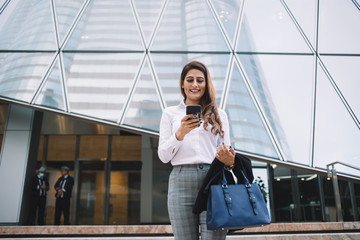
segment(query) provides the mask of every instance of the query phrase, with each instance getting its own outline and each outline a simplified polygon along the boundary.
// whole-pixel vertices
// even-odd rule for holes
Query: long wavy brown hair
[[[189,71],[193,69],[197,69],[203,73],[205,77],[206,88],[204,94],[200,100],[200,104],[202,108],[202,114],[204,121],[203,127],[207,131],[208,124],[212,124],[211,132],[215,135],[219,134],[223,139],[224,135],[224,132],[222,128],[222,123],[220,117],[218,113],[215,94],[215,90],[211,79],[210,74],[206,66],[202,63],[198,61],[191,61],[184,66],[180,77],[180,89],[183,96],[186,101],[186,95],[184,90],[182,87],[186,76]]]

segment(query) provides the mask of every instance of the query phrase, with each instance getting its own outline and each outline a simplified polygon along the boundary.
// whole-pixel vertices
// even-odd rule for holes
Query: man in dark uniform
[[[28,223],[29,225],[33,225],[36,217],[36,213],[38,209],[38,213],[37,224],[40,225],[44,225],[45,223],[45,208],[47,196],[47,192],[49,189],[49,183],[45,176],[45,171],[46,171],[45,167],[39,167],[41,168],[36,171],[37,174],[33,177],[31,184],[32,196],[31,194],[30,210],[28,219]]]
[[[70,200],[74,183],[74,182],[73,178],[69,175],[69,168],[66,166],[62,166],[61,169],[61,175],[62,175],[57,181],[55,185],[56,194],[55,195],[56,199],[55,208],[55,225],[60,225],[61,212],[62,213],[64,214],[64,225],[69,225],[70,205]]]

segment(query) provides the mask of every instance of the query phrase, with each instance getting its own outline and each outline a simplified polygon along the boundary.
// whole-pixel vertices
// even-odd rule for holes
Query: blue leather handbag
[[[207,204],[207,227],[209,230],[226,229],[233,230],[266,225],[270,223],[270,218],[266,203],[257,184],[250,184],[242,170],[240,169],[242,175],[244,179],[244,184],[234,184],[228,185],[225,177],[224,168],[222,171],[222,179],[219,184],[210,186],[210,191]]]

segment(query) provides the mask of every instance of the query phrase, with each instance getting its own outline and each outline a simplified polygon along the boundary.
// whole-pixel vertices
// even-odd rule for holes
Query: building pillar
[[[357,207],[356,196],[354,187],[354,183],[349,181],[348,184],[350,196],[351,202],[354,221],[359,221],[358,206]]]
[[[13,224],[19,224],[20,220],[22,202],[24,186],[26,175],[32,132],[33,122],[35,111],[32,109],[23,107],[16,105],[9,105],[8,115],[3,142],[3,146],[0,157],[0,214],[0,223]]]
[[[153,154],[151,146],[151,140],[149,136],[142,136],[142,146],[141,159],[142,161],[141,178],[140,213],[140,223],[152,223],[152,200],[153,166]]]
[[[295,221],[302,221],[302,217],[301,210],[302,210],[300,204],[300,196],[298,179],[297,172],[297,171],[292,169],[290,170],[291,174],[291,181],[292,195],[294,206],[294,217]]]

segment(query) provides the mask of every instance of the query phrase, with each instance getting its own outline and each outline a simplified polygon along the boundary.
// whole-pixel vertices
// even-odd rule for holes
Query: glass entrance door
[[[103,209],[104,187],[104,173],[103,168],[98,170],[80,170],[79,177],[79,189],[77,211],[77,224],[82,225],[98,225],[103,223]],[[79,168],[82,169],[82,167]]]

